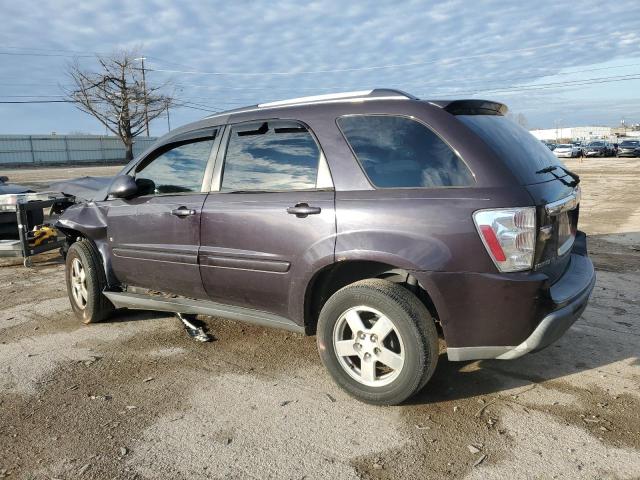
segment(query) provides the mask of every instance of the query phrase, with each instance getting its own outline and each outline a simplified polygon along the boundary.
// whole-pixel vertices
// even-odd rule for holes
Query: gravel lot
[[[587,159],[566,162],[582,176],[581,228],[590,235],[589,248],[599,274],[594,296],[582,319],[553,347],[517,360],[449,363],[443,354],[432,382],[409,404],[397,407],[369,407],[350,398],[335,387],[320,364],[313,338],[211,318],[204,318],[218,341],[203,345],[188,339],[175,318],[163,314],[122,312],[108,323],[81,326],[72,315],[65,291],[62,260],[54,254],[37,257],[31,270],[6,260],[0,268],[0,478],[186,478],[336,478],[448,478],[483,479],[526,478],[640,478],[640,192],[638,188],[640,159]],[[4,171],[14,182],[42,185],[49,179],[116,172],[120,167]]]

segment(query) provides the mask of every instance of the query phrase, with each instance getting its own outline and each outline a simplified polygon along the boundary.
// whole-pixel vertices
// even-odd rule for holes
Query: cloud
[[[551,1],[506,3],[498,0],[471,2],[346,2],[339,0],[306,3],[290,0],[267,2],[207,2],[158,0],[148,1],[101,0],[81,3],[66,1],[4,3],[0,45],[22,47],[110,52],[113,48],[140,48],[152,69],[240,72],[299,72],[421,62],[415,66],[314,75],[212,76],[150,72],[149,81],[173,80],[182,96],[201,104],[223,108],[309,94],[380,86],[400,88],[426,98],[491,87],[529,83],[571,67],[576,68],[637,55],[639,7],[637,0],[561,2]],[[2,58],[1,82],[63,83],[64,57],[14,57]],[[60,93],[55,87],[0,88],[4,95],[23,93],[40,94]],[[203,112],[183,110],[174,112],[177,123],[200,116]],[[562,95],[562,91],[546,91],[545,98]],[[550,112],[539,120],[547,123],[555,114]],[[513,94],[501,97],[513,102]],[[60,121],[53,113],[50,121]],[[92,59],[81,59],[90,66]]]

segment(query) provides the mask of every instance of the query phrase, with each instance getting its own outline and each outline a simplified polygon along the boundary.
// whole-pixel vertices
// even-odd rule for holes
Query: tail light
[[[533,265],[536,237],[536,207],[522,207],[520,208],[506,208],[481,210],[474,212],[473,217],[474,222],[485,247],[499,271],[504,272],[513,272],[531,269]]]

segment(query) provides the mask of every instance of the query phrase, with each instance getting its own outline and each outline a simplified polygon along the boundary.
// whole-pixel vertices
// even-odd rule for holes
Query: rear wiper
[[[537,174],[550,173],[557,169],[559,167],[555,166],[549,166],[535,172]]]
[[[564,184],[568,186],[573,188],[577,186],[580,181],[580,177],[576,174],[561,166],[555,166],[551,165],[535,172],[536,174],[551,173],[556,179],[560,181]],[[572,178],[572,182],[568,182],[555,173],[555,172],[559,167],[564,173]]]

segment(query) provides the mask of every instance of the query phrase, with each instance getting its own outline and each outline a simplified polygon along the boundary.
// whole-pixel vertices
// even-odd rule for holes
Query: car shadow
[[[169,317],[174,317],[172,313],[144,310],[139,310],[117,309],[109,318],[101,323],[123,323],[139,321],[156,320]]]

